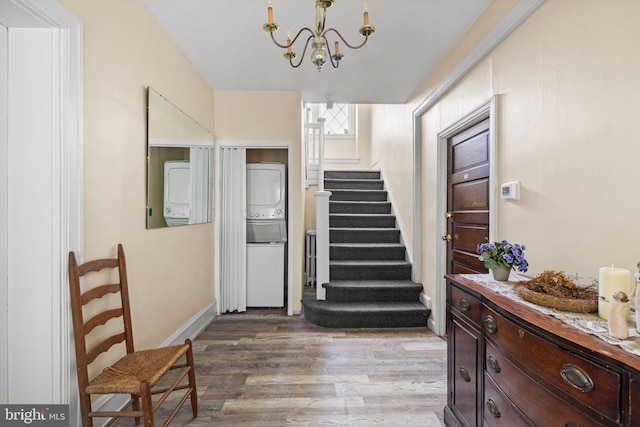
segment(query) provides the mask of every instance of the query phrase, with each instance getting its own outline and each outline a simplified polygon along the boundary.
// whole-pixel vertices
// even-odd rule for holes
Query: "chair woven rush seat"
[[[169,370],[189,349],[188,344],[139,351],[127,355],[111,366],[107,367],[103,372],[93,379],[84,391],[89,394],[103,394],[122,393],[135,394],[139,393],[143,382],[147,381],[150,387],[154,387],[158,382]]]
[[[146,427],[155,427],[154,414],[172,393],[185,390],[178,403],[162,425],[168,425],[189,397],[193,416],[197,417],[197,396],[192,344],[189,338],[182,344],[138,351],[134,350],[125,256],[122,245],[118,245],[118,258],[92,260],[78,266],[74,251],[69,253],[69,281],[80,400],[80,407],[83,427],[93,427],[93,417],[113,418],[105,425],[112,425],[119,417],[134,418],[137,426],[142,418]],[[119,343],[124,343],[125,354],[115,363],[105,368],[91,380],[89,376],[89,366],[101,355]],[[93,411],[91,395],[129,395],[129,401],[121,411]],[[99,285],[82,293],[80,278],[94,272],[98,272],[107,269],[117,270],[120,283]],[[119,306],[115,308],[111,305],[107,308],[102,307],[104,303],[99,300],[108,294],[119,294]],[[120,319],[122,331],[111,332],[100,328],[108,322],[114,327],[112,319]],[[98,305],[104,310],[85,321],[84,307],[91,304],[93,312]],[[88,352],[86,336],[90,334],[99,341]],[[156,402],[152,402],[152,395],[161,395]],[[167,375],[170,371],[175,371],[176,375]]]

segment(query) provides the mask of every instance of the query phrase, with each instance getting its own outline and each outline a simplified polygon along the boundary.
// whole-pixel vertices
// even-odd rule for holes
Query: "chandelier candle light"
[[[340,51],[339,41],[335,41],[333,54],[331,51],[327,37],[328,33],[333,33],[348,47],[352,49],[358,49],[362,47],[367,43],[368,39],[375,31],[375,27],[369,24],[369,19],[366,0],[364,3],[364,9],[363,16],[364,24],[360,27],[359,32],[364,38],[361,44],[357,45],[351,45],[345,39],[335,28],[331,28],[325,29],[327,9],[334,5],[335,0],[316,0],[316,8],[315,31],[307,27],[301,28],[292,40],[291,36],[291,32],[287,30],[287,40],[285,44],[281,44],[275,40],[274,32],[278,31],[279,25],[273,21],[273,15],[272,0],[268,0],[268,22],[263,25],[263,30],[270,33],[272,40],[277,46],[286,50],[283,56],[289,61],[292,67],[296,68],[300,66],[310,43],[313,47],[311,54],[311,61],[317,68],[319,72],[328,59],[334,68],[338,68],[340,61],[345,57]],[[293,61],[298,55],[291,49],[301,35],[306,32],[309,33],[305,43],[301,58],[297,63]]]

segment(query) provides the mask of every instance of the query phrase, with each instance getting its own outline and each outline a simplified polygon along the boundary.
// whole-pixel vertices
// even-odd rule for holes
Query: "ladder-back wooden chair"
[[[78,265],[74,252],[70,252],[68,269],[75,343],[81,414],[83,427],[93,427],[93,417],[112,417],[109,425],[121,417],[135,418],[136,425],[143,419],[145,427],[154,427],[154,414],[171,393],[180,390],[186,390],[164,425],[168,425],[190,396],[193,418],[197,417],[197,393],[191,341],[187,339],[184,344],[139,351],[134,351],[125,257],[123,247],[119,243],[117,258],[92,260]],[[119,394],[130,395],[129,403],[119,412],[92,411],[92,395]],[[82,292],[80,280],[83,276],[106,269],[118,270],[119,283],[98,285]],[[108,351],[119,343],[124,356],[90,380],[89,367],[99,355]],[[104,326],[110,319],[120,319],[123,328],[105,337]],[[108,294],[120,294],[116,308],[99,300]],[[100,334],[90,338],[97,344],[88,349],[86,336],[93,331]],[[97,310],[96,305],[109,307],[99,314],[94,314]],[[85,313],[90,303],[91,318]],[[111,321],[109,332],[115,329]],[[157,394],[163,394],[158,398],[151,397]],[[170,371],[175,371],[170,375],[165,375]]]

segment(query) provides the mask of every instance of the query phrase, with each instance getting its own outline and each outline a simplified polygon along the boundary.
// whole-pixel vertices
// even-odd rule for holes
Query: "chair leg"
[[[194,418],[197,418],[198,414],[197,390],[196,385],[195,366],[193,358],[192,345],[190,338],[185,341],[188,345],[188,349],[186,355],[188,365],[190,369],[188,375],[189,381],[189,385],[191,389],[190,395],[192,412]]]
[[[93,418],[88,415],[91,410],[91,400],[90,396],[86,394],[81,392],[80,395],[80,403],[82,423],[83,427],[93,427]]]
[[[139,411],[140,409],[140,401],[139,396],[133,394],[131,395],[132,409],[134,411]],[[137,417],[133,420],[135,420],[135,424],[136,426],[140,424],[141,418]]]
[[[142,408],[144,416],[144,427],[154,427],[154,420],[153,407],[151,397],[151,392],[149,384],[146,380],[141,385],[141,394]]]

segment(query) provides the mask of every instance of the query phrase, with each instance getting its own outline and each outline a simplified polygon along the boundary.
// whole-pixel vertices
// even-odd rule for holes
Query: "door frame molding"
[[[495,183],[497,179],[497,118],[498,96],[493,96],[487,101],[445,129],[437,134],[437,157],[438,161],[436,202],[437,208],[436,228],[441,234],[446,233],[447,227],[446,215],[447,205],[447,195],[448,151],[447,146],[449,138],[484,120],[489,118],[489,240],[495,240],[497,221],[496,209],[497,195]],[[435,318],[433,329],[436,334],[443,336],[446,332],[446,281],[443,277],[446,273],[447,242],[443,240],[436,240],[436,276],[437,280],[435,290]]]
[[[83,189],[83,23],[56,1],[26,0],[12,0],[3,11],[8,12],[5,23],[10,32],[13,25],[13,12],[17,12],[18,21],[24,24],[23,17],[29,17],[29,27],[51,30],[51,80],[53,97],[51,119],[51,167],[54,175],[39,177],[35,171],[34,180],[49,183],[55,204],[48,220],[51,224],[50,240],[41,243],[49,247],[52,259],[52,282],[56,288],[52,290],[51,310],[52,319],[39,319],[50,325],[51,335],[51,351],[53,359],[49,365],[52,371],[48,386],[55,404],[70,404],[70,425],[77,423],[78,399],[73,339],[71,326],[67,279],[67,255],[69,251],[81,251],[83,246],[84,212]],[[4,353],[0,356],[0,362],[10,370],[10,362]],[[13,358],[22,357],[14,348],[9,350]],[[29,233],[31,228],[26,226],[21,228]],[[7,391],[3,390],[0,395],[4,395]],[[19,182],[17,191],[21,191]]]

